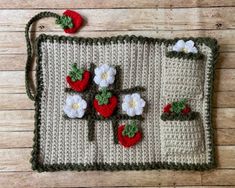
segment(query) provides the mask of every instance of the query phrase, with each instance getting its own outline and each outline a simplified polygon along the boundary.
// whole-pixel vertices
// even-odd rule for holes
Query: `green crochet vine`
[[[212,55],[209,62],[209,72],[207,76],[209,78],[208,83],[209,87],[205,88],[205,92],[208,97],[206,103],[207,103],[206,108],[207,115],[206,116],[205,122],[207,122],[207,131],[210,133],[207,139],[209,142],[209,146],[213,149],[209,150],[209,154],[208,163],[200,164],[174,163],[161,162],[143,163],[120,163],[116,164],[114,163],[110,164],[104,163],[80,164],[53,164],[51,165],[47,164],[43,164],[40,157],[40,139],[41,113],[41,97],[43,89],[42,73],[41,66],[41,57],[42,55],[40,46],[42,42],[47,40],[56,41],[60,43],[69,43],[67,42],[82,44],[92,44],[105,43],[130,42],[152,43],[153,44],[157,43],[161,44],[170,45],[174,44],[179,38],[173,40],[161,39],[157,39],[144,37],[128,36],[122,36],[107,38],[81,38],[73,37],[40,35],[37,40],[37,90],[35,98],[35,106],[36,110],[35,119],[35,130],[34,143],[31,162],[33,170],[38,170],[39,172],[46,171],[69,170],[83,171],[92,170],[140,170],[164,169],[187,170],[207,170],[215,167],[215,158],[213,141],[213,131],[211,123],[211,110],[213,87],[214,72],[216,60],[218,56],[218,50],[219,48],[215,39],[207,38],[183,38],[183,40],[192,40],[198,44],[204,44],[210,48],[212,52]],[[114,134],[116,133],[117,126],[113,126]],[[116,125],[116,119],[113,119],[113,124]],[[26,76],[26,82],[28,78],[30,77]],[[90,121],[92,125],[92,118]],[[29,73],[27,70],[26,75]],[[115,134],[113,138],[116,138]]]

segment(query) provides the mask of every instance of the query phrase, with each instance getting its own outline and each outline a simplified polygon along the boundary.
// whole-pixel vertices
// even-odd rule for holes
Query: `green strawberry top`
[[[84,71],[84,69],[80,68],[82,69],[78,69],[76,64],[73,64],[72,67],[72,69],[69,73],[69,75],[72,81],[74,82],[78,80],[82,80],[83,75]]]
[[[133,121],[129,124],[125,125],[125,127],[122,133],[123,136],[126,136],[130,138],[134,137],[137,132],[138,132],[138,128],[135,121]]]
[[[113,97],[112,96],[112,93],[111,92],[106,89],[108,88],[102,88],[99,94],[96,95],[95,98],[96,99],[98,100],[98,104],[100,105],[104,105],[109,103],[109,98]]]
[[[182,99],[178,101],[172,103],[172,106],[171,111],[177,113],[177,114],[181,112],[186,106],[187,99],[186,101],[186,99]]]
[[[59,24],[63,29],[67,29],[70,28],[70,29],[74,27],[72,20],[72,18],[68,16],[62,15],[64,16],[60,16],[60,17],[56,19],[56,24]]]

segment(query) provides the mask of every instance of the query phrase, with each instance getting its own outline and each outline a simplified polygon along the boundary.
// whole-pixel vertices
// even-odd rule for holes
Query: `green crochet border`
[[[212,111],[211,107],[212,103],[213,87],[214,73],[216,61],[217,60],[219,47],[217,43],[216,39],[208,38],[180,38],[184,40],[192,40],[199,44],[204,44],[211,48],[212,52],[212,57],[210,57],[210,68],[209,72],[207,76],[209,78],[208,83],[209,87],[208,87],[206,92],[208,97],[207,103],[208,103],[206,110],[207,114],[206,117],[208,124],[208,128],[209,136],[209,146],[211,150],[209,154],[209,163],[199,164],[175,163],[159,162],[136,164],[122,163],[116,164],[98,163],[86,164],[88,165],[80,164],[61,164],[45,165],[40,162],[40,152],[39,154],[40,146],[40,134],[39,134],[41,123],[40,125],[41,117],[41,98],[43,87],[41,57],[42,59],[42,55],[40,47],[41,42],[48,40],[50,40],[52,43],[54,40],[61,43],[66,42],[72,42],[89,44],[94,43],[110,43],[125,42],[133,41],[131,42],[152,43],[156,43],[170,45],[176,42],[179,38],[172,39],[163,39],[151,38],[139,36],[140,37],[132,36],[122,36],[103,38],[84,38],[61,36],[53,36],[42,34],[37,39],[36,47],[37,65],[36,73],[37,85],[37,89],[35,99],[35,119],[34,142],[31,161],[32,165],[32,169],[40,172],[45,171],[72,170],[80,171],[93,170],[107,170],[111,171],[118,170],[144,170],[163,169],[186,170],[207,170],[216,167],[215,156],[215,150],[213,140],[213,129],[211,123]]]

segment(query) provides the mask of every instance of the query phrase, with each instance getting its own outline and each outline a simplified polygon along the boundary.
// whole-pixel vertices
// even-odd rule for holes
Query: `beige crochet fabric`
[[[43,76],[43,87],[41,103],[40,148],[39,155],[43,164],[66,164],[71,163],[75,164],[110,163],[135,163],[140,164],[145,163],[160,162],[196,164],[200,164],[209,163],[209,155],[211,148],[209,148],[208,131],[208,123],[205,117],[207,112],[205,111],[207,95],[204,93],[209,77],[205,76],[209,69],[209,60],[212,55],[211,49],[205,45],[198,45],[199,51],[207,57],[204,61],[194,60],[185,60],[177,58],[170,58],[166,57],[166,52],[172,48],[163,44],[155,43],[125,42],[94,44],[90,45],[80,44],[76,42],[69,42],[61,43],[55,40],[48,40],[40,43],[40,46],[42,55],[41,60]],[[78,67],[90,67],[90,63],[97,65],[103,64],[120,65],[121,71],[121,77],[123,89],[135,86],[143,86],[147,90],[141,94],[148,104],[143,114],[145,120],[141,122],[143,136],[143,140],[136,145],[128,149],[119,144],[114,144],[111,122],[107,121],[96,121],[95,134],[95,140],[91,142],[88,139],[88,129],[86,120],[63,119],[63,108],[67,94],[64,90],[67,86],[66,79],[72,63],[77,63]],[[195,111],[200,113],[200,118],[192,121],[162,121],[160,118],[164,104],[183,98],[189,99],[191,108]]]

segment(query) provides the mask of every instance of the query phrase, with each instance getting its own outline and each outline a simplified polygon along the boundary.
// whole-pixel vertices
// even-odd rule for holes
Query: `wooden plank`
[[[33,101],[29,100],[26,95],[27,94],[0,94],[1,101],[0,106],[0,110],[20,110],[18,109],[27,110],[34,109]],[[235,96],[235,92],[215,92],[213,99],[214,103],[213,102],[213,107],[231,108],[235,108],[235,100],[233,100]]]
[[[23,71],[1,71],[0,74],[0,93],[25,93],[25,72]],[[216,74],[215,78],[214,89],[216,91],[235,91],[235,69],[218,69],[217,71],[216,69]],[[35,74],[34,72],[33,75]]]
[[[235,129],[216,129],[215,132],[215,138],[216,144],[220,146],[223,145],[227,146],[231,145],[235,145]]]
[[[25,172],[16,172],[0,173],[0,182],[3,187],[9,187],[9,185],[17,185],[17,187],[79,187],[95,187],[99,186],[110,187],[114,185],[123,187],[128,186],[126,187],[135,186],[133,187],[142,186],[154,186],[154,187],[159,185],[164,186],[173,186],[174,182],[177,185],[186,185],[187,182],[190,185],[200,185],[200,172],[188,172],[160,171],[121,171],[119,172],[62,172],[45,173]],[[87,178],[87,177],[89,177],[89,182]],[[178,180],[177,177],[181,177]]]
[[[234,21],[235,13],[233,7],[224,7],[220,8],[190,8],[186,9],[182,8],[172,9],[87,9],[77,10],[88,22],[82,30],[85,31],[97,31],[104,30],[108,31],[119,30],[185,30],[212,29],[235,29]],[[0,14],[1,18],[0,25],[2,31],[24,31],[25,25],[30,18],[43,10],[24,10],[18,9],[16,10],[1,10]],[[36,30],[43,31],[61,31],[61,28],[55,24],[55,19],[53,18],[40,20],[37,25]],[[56,13],[61,14],[61,10],[48,10]]]
[[[34,111],[32,110],[13,110],[11,111],[0,111],[0,131],[32,131],[34,127]],[[13,120],[14,117],[14,122]]]
[[[0,71],[7,71],[18,70],[16,71],[22,70],[20,71],[25,70],[26,55],[24,54],[6,55],[2,54],[1,56],[0,54]],[[235,57],[235,53],[231,53],[223,52],[225,53],[220,53],[220,54],[216,68],[219,69],[223,68],[224,69],[235,69],[235,60],[234,62]]]
[[[235,99],[234,101],[235,96],[235,92],[215,92],[213,96],[213,107],[228,108],[234,108],[235,106]]]
[[[0,149],[0,171],[31,171],[31,167],[29,161],[31,157],[31,153],[32,149],[30,148],[28,149]]]
[[[235,68],[235,60],[234,62],[235,57],[235,53],[220,53],[217,64],[216,63],[216,68]]]
[[[0,94],[1,101],[0,106],[0,110],[16,110],[23,109],[25,110],[34,109],[34,105],[33,101],[32,101],[28,98],[26,94]]]
[[[216,153],[218,157],[217,156],[218,160],[218,168],[235,168],[235,146],[219,146],[216,151],[218,152]]]
[[[225,169],[227,170],[214,170],[207,172],[202,172],[202,184],[205,185],[235,185],[235,170],[231,170]]]
[[[33,132],[0,132],[0,148],[2,149],[13,148],[17,148],[32,147],[33,141]]]
[[[220,69],[215,71],[215,75],[214,90],[217,91],[235,91],[235,69]]]
[[[0,8],[7,9],[18,8],[16,9],[47,8],[45,9],[52,8],[60,9],[73,8],[79,9],[86,8],[126,8],[130,9],[131,8],[162,8],[185,7],[216,7],[235,6],[235,4],[233,0],[220,1],[216,0],[186,0],[188,1],[180,0],[173,0],[175,1],[167,0],[150,0],[146,1],[140,0],[111,0],[113,1],[107,0],[91,0],[87,1],[87,0],[67,1],[61,1],[53,0],[49,1],[45,0],[41,0],[38,4],[38,0],[22,1],[23,2],[15,1],[1,0],[0,7]]]
[[[198,30],[194,31],[157,31],[159,32],[153,31],[110,31],[100,32],[102,31],[96,32],[85,32],[83,31],[79,32],[75,35],[73,36],[84,37],[108,37],[120,35],[134,35],[138,36],[140,35],[150,37],[164,38],[187,37],[193,36],[194,37],[212,37],[217,39],[220,46],[220,52],[235,52],[235,34],[234,30],[217,30],[207,31],[201,30]],[[26,48],[25,46],[26,44],[24,36],[24,33],[20,32],[0,32],[0,54],[7,54],[7,55],[11,54],[15,55],[16,54],[25,54],[26,52]],[[61,32],[56,33],[48,32],[46,33],[48,34],[55,35],[53,34],[62,35],[66,35],[65,33]],[[36,35],[40,34],[40,32],[37,32]],[[21,62],[25,64],[25,61]]]
[[[215,126],[213,127],[224,129],[235,128],[235,109],[233,108],[216,108],[214,109],[213,110],[213,123]]]
[[[0,55],[0,68],[1,72],[3,70],[25,70],[26,59],[26,55],[24,54],[20,54],[22,55],[16,54],[18,55]]]

